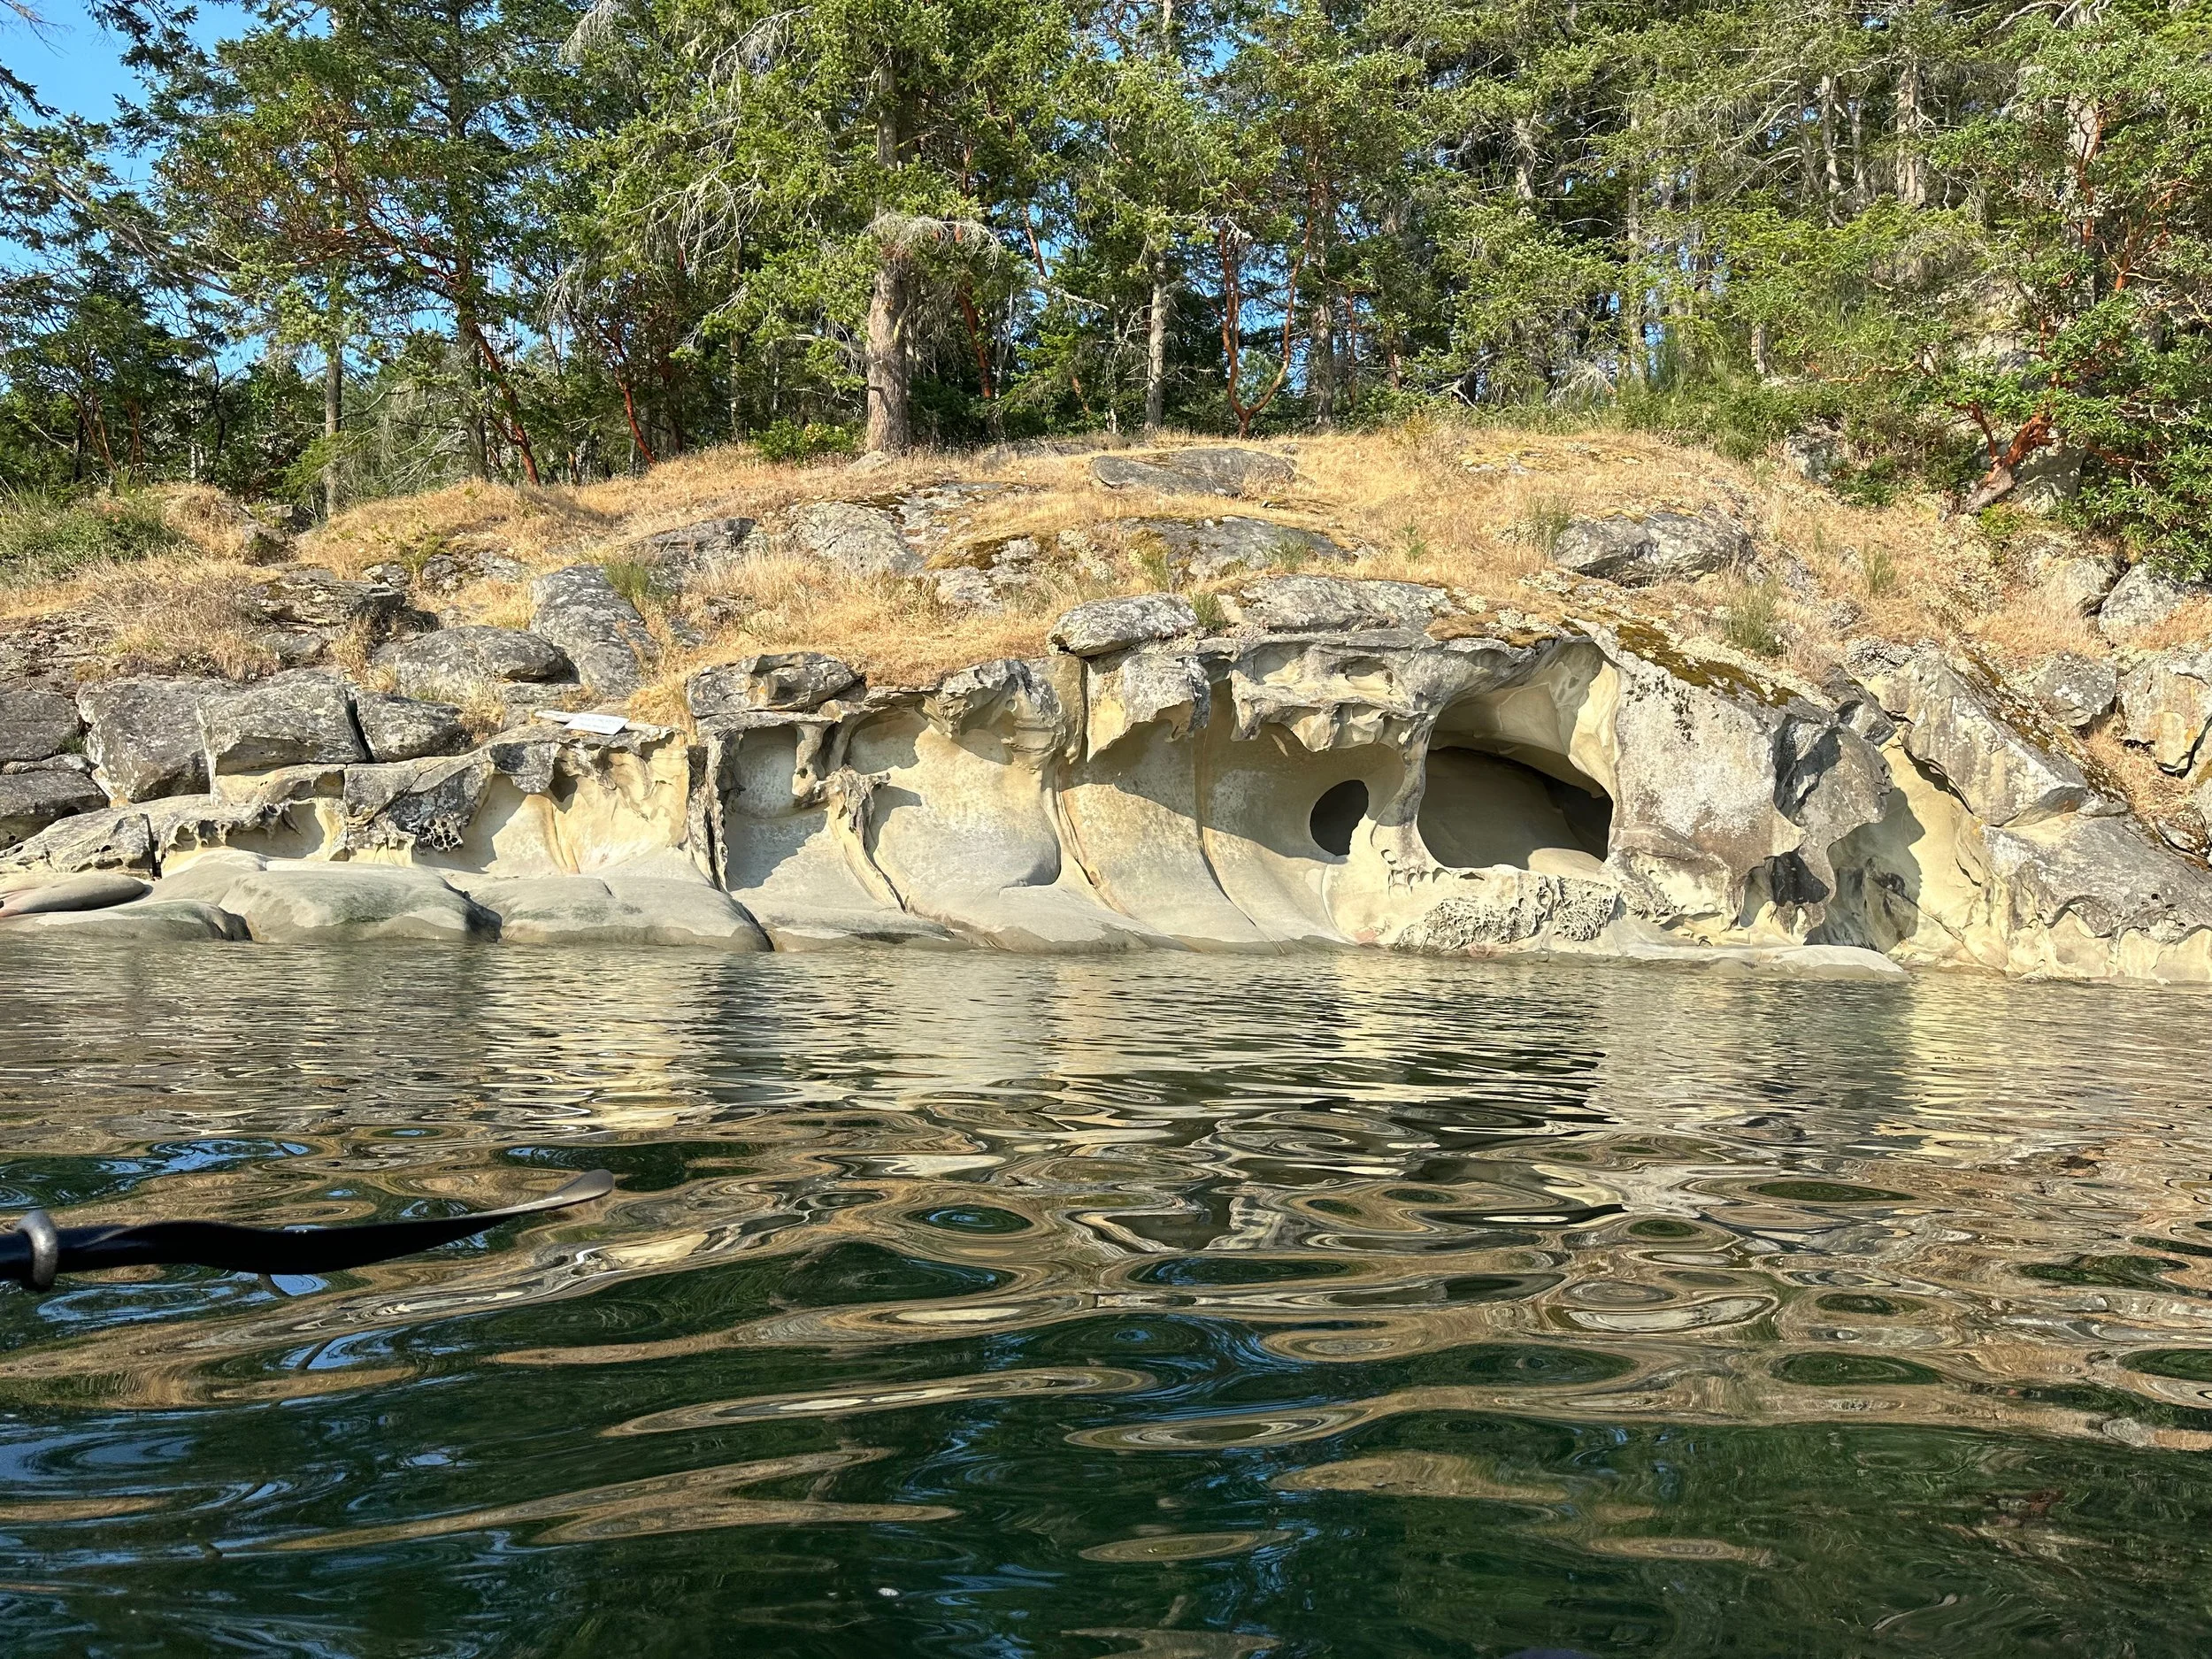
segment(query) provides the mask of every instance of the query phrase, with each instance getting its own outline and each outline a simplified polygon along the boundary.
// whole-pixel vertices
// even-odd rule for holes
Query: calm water
[[[670,952],[24,949],[0,949],[0,1202],[107,1217],[335,1220],[507,1199],[604,1164],[621,1191],[589,1213],[324,1282],[173,1271],[0,1297],[0,1647],[12,1655],[2198,1655],[2212,1610],[2212,999],[1944,978],[1843,987],[1607,967],[1489,967],[1371,959],[1054,961],[886,955],[710,961]]]

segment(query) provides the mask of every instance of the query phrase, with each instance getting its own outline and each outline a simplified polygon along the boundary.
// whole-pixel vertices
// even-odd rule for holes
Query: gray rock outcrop
[[[1204,446],[1140,454],[1104,454],[1090,462],[1091,477],[1107,488],[1145,488],[1166,493],[1259,497],[1284,490],[1295,478],[1295,463],[1286,457],[1236,446]]]
[[[2147,564],[2139,564],[2129,569],[2105,596],[2095,616],[2099,631],[2116,643],[2129,643],[2176,614],[2192,595],[2192,590]]]
[[[134,677],[89,686],[79,696],[79,710],[86,728],[86,751],[110,792],[127,800],[142,801],[206,790],[209,781],[200,717],[208,702],[232,690],[221,681]]]
[[[753,518],[726,516],[695,522],[641,538],[625,547],[624,554],[649,567],[658,585],[680,592],[728,572],[749,556],[749,543],[757,523]]]
[[[488,702],[524,708],[559,698],[556,687],[571,687],[576,684],[574,666],[562,649],[536,634],[488,626],[463,626],[444,628],[387,646],[374,660],[392,671],[403,695],[415,699],[466,705]]]
[[[2117,557],[2106,552],[2079,549],[2062,542],[2038,548],[2029,557],[2029,570],[2035,587],[2052,603],[2085,618],[2097,611],[2123,574],[2124,567]]]
[[[300,765],[346,765],[367,759],[345,684],[337,676],[309,670],[288,672],[250,686],[206,698],[201,705],[201,721],[209,774],[213,779]]]
[[[0,849],[14,847],[33,838],[50,826],[71,817],[106,806],[108,795],[88,777],[73,771],[40,770],[0,775]]]
[[[371,760],[383,764],[457,754],[469,746],[461,709],[450,703],[424,701],[384,693],[356,692],[353,698],[356,718]]]
[[[2058,653],[2044,660],[2022,683],[2024,690],[2045,713],[2070,729],[2082,730],[2110,710],[2118,696],[2119,677],[2111,663],[2071,653]]]
[[[75,703],[60,694],[32,687],[0,685],[0,764],[43,760],[62,753],[78,742],[85,729]]]
[[[1197,614],[1188,601],[1177,595],[1156,594],[1088,603],[1062,614],[1050,632],[1050,643],[1056,649],[1081,657],[1097,656],[1133,645],[1194,632],[1199,626]]]
[[[591,565],[567,567],[539,578],[534,586],[533,632],[564,652],[588,689],[600,698],[617,702],[634,695],[657,658],[658,648],[636,607],[613,587],[603,566]]]
[[[880,508],[849,502],[821,502],[795,510],[784,540],[799,556],[816,559],[855,575],[920,575],[926,561],[907,543],[893,514]]]
[[[1694,515],[1662,511],[1640,518],[1616,517],[1573,519],[1561,531],[1552,549],[1551,562],[1575,574],[1633,588],[1673,580],[1686,580],[1746,565],[1754,552],[1750,536],[1740,525],[1717,515]]]
[[[1440,588],[1398,581],[1348,580],[1327,576],[1294,575],[1270,579],[1244,587],[1235,601],[1235,617],[1242,624],[1272,632],[1333,632],[1381,628],[1420,630],[1452,607],[1448,595]]]
[[[2120,679],[2117,697],[2125,718],[2124,741],[2149,749],[2155,764],[2169,773],[2186,774],[2198,756],[2208,726],[2212,726],[2212,651],[2170,651],[2144,657]]]
[[[1344,564],[1352,560],[1354,553],[1325,533],[1265,519],[1233,515],[1213,518],[1143,518],[1113,521],[1109,526],[1134,546],[1154,543],[1165,553],[1169,570],[1178,580],[1206,582],[1239,570],[1260,572],[1283,568],[1294,569],[1308,563]]]

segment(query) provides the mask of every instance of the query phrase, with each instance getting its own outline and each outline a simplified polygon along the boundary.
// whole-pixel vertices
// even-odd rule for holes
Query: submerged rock
[[[242,874],[225,889],[218,908],[239,918],[257,941],[287,943],[337,942],[372,940],[407,940],[455,942],[496,938],[497,919],[426,869],[376,864],[302,864]]]

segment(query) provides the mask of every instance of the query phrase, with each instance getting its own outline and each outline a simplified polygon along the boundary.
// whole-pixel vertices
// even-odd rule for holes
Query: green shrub
[[[1219,593],[1205,591],[1190,595],[1190,603],[1201,626],[1210,630],[1225,626],[1226,617]]]
[[[158,500],[141,492],[113,496],[61,497],[19,495],[0,503],[0,585],[22,586],[58,579],[91,565],[131,562],[176,546],[181,539],[165,520]]]
[[[778,462],[809,462],[828,457],[850,455],[856,449],[857,439],[855,429],[842,425],[782,419],[772,423],[754,434],[752,442],[764,458]]]
[[[1862,557],[1861,571],[1866,592],[1870,596],[1878,597],[1893,590],[1897,582],[1897,572],[1894,559],[1886,549],[1876,547],[1868,549]]]
[[[652,565],[637,560],[617,559],[604,562],[602,566],[611,586],[633,605],[641,610],[658,596],[656,571]]]

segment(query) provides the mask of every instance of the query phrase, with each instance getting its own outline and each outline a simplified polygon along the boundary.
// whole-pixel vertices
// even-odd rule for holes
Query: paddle
[[[0,1279],[43,1291],[58,1275],[136,1266],[191,1264],[257,1274],[307,1275],[357,1267],[434,1248],[523,1217],[556,1210],[606,1196],[614,1187],[610,1171],[595,1171],[580,1176],[548,1195],[504,1208],[449,1217],[324,1228],[264,1229],[201,1221],[59,1228],[43,1210],[31,1209],[19,1218],[14,1231],[0,1235]]]

